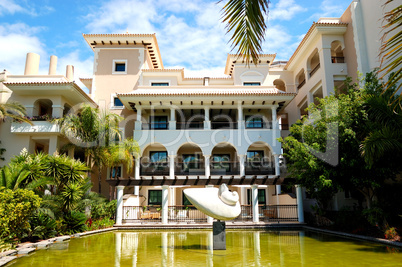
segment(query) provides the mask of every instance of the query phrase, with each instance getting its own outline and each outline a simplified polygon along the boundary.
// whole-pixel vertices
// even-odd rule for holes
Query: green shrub
[[[106,228],[111,227],[115,224],[115,221],[111,219],[107,218],[101,218],[103,219],[91,220],[92,219],[87,220],[87,225],[89,230],[93,230],[102,229]]]
[[[11,189],[0,188],[0,239],[4,239],[9,240],[17,238],[20,239],[29,234],[30,230],[29,218],[30,218],[40,205],[41,201],[40,197],[34,194],[34,192],[25,189],[9,190]]]
[[[57,225],[56,221],[47,214],[39,211],[38,211],[34,213],[34,214],[30,219],[30,223],[31,231],[29,235],[29,239],[33,240],[40,239],[46,239],[55,236],[57,233],[56,229]]]
[[[115,217],[116,211],[116,200],[113,200],[109,202],[95,203],[91,205],[91,219],[93,220],[97,220],[103,218],[113,219]]]
[[[65,214],[63,219],[62,226],[63,233],[68,234],[72,234],[86,231],[87,229],[86,222],[87,218],[85,214],[81,212],[75,211],[69,211],[69,212]]]

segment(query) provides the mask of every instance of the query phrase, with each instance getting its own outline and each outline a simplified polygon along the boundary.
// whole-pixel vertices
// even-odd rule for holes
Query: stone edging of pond
[[[111,228],[100,229],[96,230],[79,233],[75,234],[55,237],[49,239],[34,243],[29,243],[23,244],[14,249],[3,252],[0,253],[0,266],[3,266],[19,257],[27,255],[37,250],[47,248],[53,244],[63,242],[71,239],[72,238],[81,237],[94,234],[117,230],[111,227]]]
[[[363,240],[373,242],[394,246],[400,248],[402,248],[402,243],[400,242],[391,241],[386,239],[372,237],[347,233],[324,229],[317,228],[309,226],[303,226],[302,228],[304,229],[311,230],[328,234],[336,235],[350,238]]]

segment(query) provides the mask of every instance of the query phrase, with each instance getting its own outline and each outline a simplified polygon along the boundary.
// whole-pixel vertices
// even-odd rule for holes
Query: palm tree
[[[140,150],[138,145],[136,141],[131,138],[127,138],[110,147],[108,150],[108,154],[107,167],[111,167],[110,177],[107,178],[109,179],[113,178],[113,172],[117,175],[118,166],[123,164],[127,173],[131,172],[133,165],[134,160],[139,154]],[[109,188],[109,201],[112,197],[111,185]]]
[[[381,67],[379,71],[383,73],[383,77],[389,74],[390,78],[386,85],[386,89],[390,89],[392,86],[397,85],[397,89],[395,93],[402,87],[402,83],[398,83],[402,77],[402,32],[401,28],[402,22],[402,5],[399,5],[387,12],[386,12],[384,17],[385,25],[383,26],[384,32],[382,39],[382,43],[380,55],[381,55]],[[394,0],[389,0],[384,4],[384,8],[390,6],[394,3]],[[401,100],[401,97],[398,98]]]
[[[264,41],[267,27],[265,20],[268,14],[268,8],[269,0],[229,0],[222,9],[222,22],[226,24],[227,33],[233,32],[230,40],[232,43],[232,50],[237,47],[237,54],[244,59],[247,65],[252,61],[257,65],[259,55],[262,51],[261,43]]]
[[[78,115],[70,114],[67,116],[58,120],[62,133],[76,146],[83,147],[85,151],[87,165],[88,167],[97,166],[98,172],[98,192],[101,193],[101,185],[102,169],[106,166],[108,159],[108,147],[112,144],[116,137],[120,138],[120,135],[118,125],[122,119],[119,115],[111,113],[101,112],[97,109],[87,105],[85,105],[80,111]]]
[[[25,119],[26,111],[25,107],[21,104],[13,101],[14,102],[4,103],[0,103],[0,123],[5,121],[8,118],[21,122],[26,122],[32,125],[32,122],[26,118]],[[0,91],[0,93],[4,93],[7,91]]]
[[[384,92],[383,89],[388,83],[383,83],[378,80],[374,74],[368,73],[365,78],[366,82],[366,86],[365,88],[368,94],[365,98],[365,108],[367,112],[368,120],[368,124],[366,128],[366,135],[362,143],[361,148],[362,155],[370,167],[381,161],[380,165],[389,164],[393,162],[397,162],[395,167],[399,167],[399,163],[401,159],[402,151],[402,108],[399,104],[395,95],[396,85],[394,85]]]

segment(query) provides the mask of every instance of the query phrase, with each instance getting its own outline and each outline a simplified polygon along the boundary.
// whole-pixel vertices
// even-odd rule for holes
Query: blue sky
[[[227,55],[231,50],[224,27],[220,20],[220,10],[223,4],[205,0],[149,0],[145,1],[133,0],[68,1],[56,0],[0,0],[0,70],[6,69],[13,74],[23,74],[26,52],[35,52],[41,55],[40,73],[46,74],[50,55],[55,55],[59,57],[57,73],[65,74],[65,65],[70,64],[75,66],[76,76],[87,77],[92,74],[93,60],[93,53],[82,37],[83,33],[156,33],[164,65],[173,68],[185,68],[187,76],[222,76]],[[313,22],[322,17],[340,17],[352,0],[271,0],[268,21],[269,28],[263,48],[265,53],[277,53],[276,60],[288,60]]]

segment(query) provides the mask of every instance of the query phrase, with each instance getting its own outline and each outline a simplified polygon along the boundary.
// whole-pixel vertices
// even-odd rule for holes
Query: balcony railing
[[[193,121],[189,122],[177,122],[176,125],[176,129],[203,129],[204,127],[204,122],[202,121]]]
[[[299,89],[303,87],[305,85],[306,81],[305,79],[296,87]]]
[[[344,57],[331,57],[332,64],[333,63],[345,63]]]
[[[239,175],[240,173],[239,163],[237,162],[224,161],[220,161],[216,162],[212,161],[211,163],[210,170],[210,174],[213,175]]]
[[[168,122],[153,122],[149,123],[142,123],[142,130],[151,130],[149,129],[156,130],[167,130],[169,125],[168,126]]]
[[[317,71],[320,67],[320,63],[318,63],[313,69],[310,73],[310,77],[312,77]]]
[[[248,175],[274,175],[275,173],[275,169],[272,162],[262,161],[248,161],[250,162],[246,162],[245,169],[245,174]]]
[[[140,174],[140,175],[147,176],[158,176],[169,175],[169,167],[168,162],[150,162],[148,163],[141,163]]]
[[[219,121],[211,121],[211,128],[214,129],[237,129],[238,122],[237,124],[237,122]]]
[[[259,221],[272,222],[298,222],[297,205],[258,205]],[[162,218],[162,211],[161,206],[123,206],[123,220],[126,222],[139,222],[160,223]],[[176,205],[168,207],[168,222],[171,223],[179,222],[196,223],[207,223],[207,216],[202,212],[198,210],[193,206]],[[253,221],[252,205],[241,205],[241,214],[235,219],[232,221]]]
[[[205,175],[204,163],[202,162],[196,163],[199,165],[197,166],[192,166],[190,165],[195,163],[188,163],[179,162],[180,167],[176,167],[175,170],[175,175]]]

